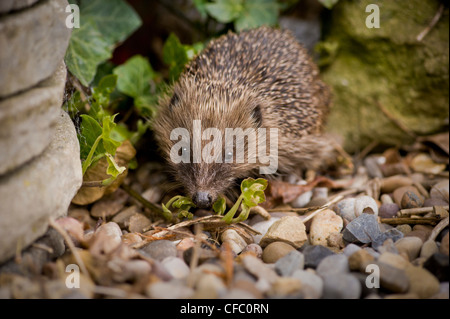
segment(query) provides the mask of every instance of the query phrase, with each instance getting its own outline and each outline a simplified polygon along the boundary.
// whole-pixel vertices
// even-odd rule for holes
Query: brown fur
[[[278,162],[279,172],[284,173],[304,169],[318,169],[330,159],[332,146],[320,134],[329,106],[329,91],[318,77],[318,70],[307,53],[289,32],[262,27],[257,29],[236,34],[230,33],[212,41],[188,66],[174,86],[170,96],[166,96],[161,102],[161,108],[153,123],[154,132],[163,155],[167,158],[177,180],[183,185],[190,197],[197,191],[208,191],[214,199],[220,194],[226,193],[238,179],[254,175],[259,163],[253,164],[221,163],[175,164],[170,161],[169,154],[171,148],[177,141],[170,141],[170,133],[174,128],[181,127],[188,129],[192,136],[192,120],[202,120],[202,128],[215,127],[222,131],[226,128],[253,128],[264,127],[268,129],[272,127],[279,129],[278,146]]]

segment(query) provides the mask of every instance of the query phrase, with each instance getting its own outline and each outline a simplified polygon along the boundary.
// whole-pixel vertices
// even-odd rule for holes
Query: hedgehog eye
[[[174,93],[170,100],[169,105],[169,109],[172,110],[180,100],[180,99],[179,95],[175,92]]]

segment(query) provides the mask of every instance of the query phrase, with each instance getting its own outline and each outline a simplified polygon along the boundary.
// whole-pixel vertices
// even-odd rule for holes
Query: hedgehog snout
[[[213,200],[213,199],[212,195],[208,192],[204,191],[198,191],[193,195],[192,199],[196,206],[200,208],[210,208],[212,204]]]

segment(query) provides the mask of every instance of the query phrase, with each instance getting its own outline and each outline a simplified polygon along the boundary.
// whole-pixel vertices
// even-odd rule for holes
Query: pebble
[[[255,257],[250,255],[245,255],[242,260],[242,263],[245,269],[250,273],[259,279],[263,279],[270,283],[275,282],[278,277],[278,276],[275,271],[266,266],[261,260]]]
[[[142,237],[135,233],[129,233],[122,235],[122,242],[130,246],[132,246],[135,244],[137,244],[143,241]]]
[[[260,244],[260,242],[261,238],[265,235],[267,231],[272,225],[274,223],[280,219],[281,218],[272,217],[270,220],[264,221],[259,222],[254,224],[252,227],[262,235],[254,235],[253,237],[254,241],[256,244]]]
[[[401,201],[401,207],[404,209],[418,208],[423,206],[424,200],[422,196],[412,191],[406,191],[403,195]]]
[[[445,255],[440,253],[435,253],[428,258],[423,265],[423,267],[429,271],[434,275],[436,276],[439,281],[444,282],[449,280],[449,260],[448,256]]]
[[[263,297],[263,294],[257,289],[254,283],[247,280],[236,280],[233,285],[233,288],[231,289],[237,289],[248,292],[251,295],[255,298],[260,299],[264,298]]]
[[[233,229],[226,229],[221,235],[221,240],[224,244],[224,242],[228,242],[232,251],[235,255],[237,255],[242,252],[243,249],[247,246],[247,242]]]
[[[378,259],[378,262],[380,262],[391,266],[402,270],[406,269],[410,264],[408,260],[407,260],[403,257],[397,254],[389,252],[383,252]]]
[[[357,246],[359,245],[352,244],[348,244],[343,250],[343,254],[347,256],[348,257],[350,256],[357,251],[361,250],[361,247]]]
[[[221,297],[221,299],[255,299],[256,297],[251,293],[245,290],[237,288],[233,288],[224,293]]]
[[[295,248],[288,244],[284,242],[274,242],[265,247],[262,254],[262,260],[266,263],[275,263],[281,258],[285,256],[290,252],[295,250]]]
[[[406,235],[412,231],[412,229],[410,225],[404,224],[403,225],[399,225],[395,228],[397,229],[403,233],[405,235]]]
[[[299,279],[301,283],[301,287],[300,291],[302,295],[305,299],[318,299],[322,296],[323,288],[323,281],[321,277],[310,271],[300,270],[296,270],[292,275],[292,277]]]
[[[152,224],[150,220],[145,216],[141,214],[133,214],[129,220],[129,223],[128,228],[130,232],[141,233],[147,230],[151,225]]]
[[[395,203],[402,207],[402,201],[404,194],[408,191],[412,192],[414,194],[418,197],[423,199],[422,195],[420,195],[420,193],[416,187],[414,186],[406,186],[398,188],[393,192],[393,198]]]
[[[426,258],[427,259],[431,256],[439,251],[439,249],[435,241],[433,240],[428,240],[423,243],[420,253],[420,257]]]
[[[292,250],[286,255],[276,261],[275,266],[275,270],[279,276],[290,277],[296,270],[300,270],[304,268],[304,255],[300,252],[296,250]]]
[[[156,240],[141,248],[141,250],[152,258],[156,260],[161,261],[167,257],[172,256],[172,257],[176,257],[177,253],[176,245],[171,241],[167,240]]]
[[[322,259],[316,269],[317,274],[322,277],[330,275],[334,275],[342,273],[346,273],[349,272],[349,262],[346,256],[342,254],[335,254],[326,257]]]
[[[108,223],[101,225],[95,232],[93,236],[93,241],[90,247],[91,253],[96,254],[108,254],[113,251],[121,244],[121,240],[122,232],[120,228],[116,223],[112,222],[108,222]]]
[[[447,203],[448,206],[449,200],[449,183],[448,179],[440,182],[436,184],[431,188],[430,193],[430,197],[432,198],[436,198],[441,199]]]
[[[302,221],[298,216],[284,216],[279,220],[273,223],[263,237],[260,242],[261,247],[264,247],[273,242],[278,241],[282,241],[289,244],[295,248],[301,247],[308,239],[305,226]]]
[[[333,232],[335,233],[331,233],[327,238],[327,246],[331,248],[334,248],[341,249],[345,247],[345,243],[343,239],[343,234],[340,232]]]
[[[401,187],[408,186],[413,184],[413,180],[411,178],[401,175],[396,175],[381,179],[380,190],[383,193],[390,193],[397,189]]]
[[[409,283],[409,279],[406,274],[404,269],[397,268],[382,262],[378,261],[373,264],[378,265],[380,280],[380,286],[392,292],[397,293],[405,293],[408,291]]]
[[[298,297],[300,293],[302,283],[299,279],[292,277],[278,277],[272,284],[270,288],[267,292],[267,295],[270,297],[280,298],[293,297]]]
[[[382,204],[379,209],[379,216],[382,218],[392,218],[397,216],[397,214],[400,209],[399,205],[395,203],[384,203],[386,204]]]
[[[350,243],[355,243],[353,242],[362,243],[370,243],[374,239],[378,237],[381,232],[379,226],[377,219],[375,215],[363,213],[358,217],[349,223],[345,228],[343,232],[343,236],[344,240]]]
[[[392,228],[382,233],[373,240],[371,244],[374,249],[377,249],[384,244],[384,243],[387,239],[391,239],[394,243],[395,242],[404,237],[404,234],[396,228]]]
[[[383,244],[384,245],[378,246],[377,251],[381,254],[385,252],[389,252],[397,254],[399,253],[392,239],[390,238],[386,239]]]
[[[440,284],[436,277],[432,275],[429,271],[423,268],[414,266],[411,266],[406,268],[405,272],[409,279],[409,288],[408,292],[417,294],[422,299],[428,298],[439,292]]]
[[[190,270],[186,263],[180,258],[172,256],[168,256],[161,261],[161,263],[172,277],[176,279],[180,279],[184,278],[188,276],[190,272]]]
[[[291,206],[295,208],[302,208],[309,203],[312,197],[313,193],[312,191],[309,191],[302,194],[295,199],[290,203]]]
[[[213,274],[206,273],[197,280],[195,287],[196,289],[193,298],[198,299],[215,299],[226,293],[227,289],[224,283],[220,278]]]
[[[355,210],[355,216],[358,217],[363,213],[372,214],[376,216],[378,216],[378,207],[376,202],[372,197],[368,196],[360,196],[355,198],[354,208]]]
[[[199,265],[211,259],[217,258],[218,254],[217,252],[207,248],[201,248],[201,247],[197,249],[198,266]],[[192,259],[194,254],[194,247],[190,247],[183,252],[183,258],[185,262],[189,265],[190,265]]]
[[[328,201],[326,197],[316,197],[311,199],[304,207],[319,207],[325,205]]]
[[[433,197],[431,198],[429,198],[425,199],[423,206],[424,207],[442,206],[447,206],[448,204],[446,201],[441,198],[437,198]]]
[[[92,217],[99,218],[110,217],[118,213],[124,206],[124,204],[128,198],[128,194],[124,191],[120,189],[111,194],[105,196],[101,199],[93,204],[90,213]]]
[[[328,209],[315,216],[312,220],[310,228],[309,238],[312,245],[320,245],[327,246],[327,240],[332,233],[338,233],[342,230],[343,226],[343,221],[341,217],[337,215],[334,211]]]
[[[323,299],[360,299],[362,289],[359,280],[354,277],[354,276],[347,274],[338,273],[338,274],[331,275],[323,277]]]
[[[263,252],[262,247],[257,244],[253,243],[248,245],[242,250],[242,254],[248,253],[252,253],[253,254],[258,258],[262,258],[262,254]]]
[[[433,229],[433,227],[432,226],[424,225],[416,225],[412,228],[412,232],[409,233],[408,236],[415,236],[421,238],[422,241],[425,242],[427,240],[431,233]]]
[[[405,237],[399,240],[395,243],[395,245],[398,250],[400,254],[405,253],[408,257],[410,261],[411,261],[418,257],[423,243],[421,239],[413,236],[414,237]]]
[[[336,212],[343,218],[349,221],[351,221],[356,218],[355,211],[355,198],[347,198],[342,200],[336,204]]]
[[[187,238],[184,238],[177,244],[176,245],[177,250],[182,256],[183,252],[192,247],[195,245],[195,241],[194,239],[190,237],[185,237]]]
[[[441,253],[447,256],[449,256],[449,234],[447,231],[447,234],[442,238],[441,243],[439,250]]]
[[[166,282],[160,281],[149,284],[146,288],[146,295],[151,298],[158,299],[184,299],[191,298],[194,294],[194,290],[181,282],[175,281]]]
[[[305,260],[305,268],[316,268],[322,260],[326,257],[334,254],[332,251],[324,246],[319,245],[315,246],[309,245],[302,249],[302,253],[304,254]]]
[[[382,205],[385,204],[390,204],[394,203],[392,197],[390,195],[386,194],[382,194],[380,198]]]
[[[112,221],[118,224],[121,228],[125,228],[128,229],[129,223],[130,218],[134,215],[139,213],[139,209],[137,206],[133,205],[121,211],[112,218]]]
[[[348,266],[350,270],[355,271],[359,271],[364,272],[368,264],[372,263],[375,259],[375,257],[365,250],[364,249],[360,249],[352,254],[348,257]]]

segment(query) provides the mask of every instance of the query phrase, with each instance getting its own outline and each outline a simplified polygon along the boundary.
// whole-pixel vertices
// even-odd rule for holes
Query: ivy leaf
[[[122,166],[119,166],[114,159],[114,158],[111,154],[107,153],[106,154],[106,158],[108,163],[108,167],[106,172],[107,174],[112,176],[114,179],[121,174],[126,170],[126,167]]]
[[[215,212],[219,215],[223,215],[226,210],[226,203],[225,198],[221,197],[219,197],[214,203],[212,207],[214,211]]]
[[[102,119],[104,113],[103,108],[108,106],[110,102],[110,96],[116,87],[117,77],[116,75],[111,74],[103,77],[99,82],[98,86],[92,88],[92,101],[91,108],[89,112],[90,115],[97,118],[98,120]]]
[[[257,179],[249,178],[244,180],[241,184],[241,189],[244,203],[249,207],[253,207],[265,201],[265,196],[264,191],[267,187],[268,183],[267,180],[261,178]]]
[[[80,28],[74,28],[71,37],[65,57],[65,62],[69,70],[84,86],[88,86],[93,79],[95,75],[98,65],[112,56],[111,47],[109,43],[105,40],[93,21],[88,17],[83,17],[82,23],[80,23]]]
[[[228,23],[233,21],[238,18],[243,10],[243,0],[217,0],[213,3],[209,3],[205,5],[206,11],[214,18],[218,21],[222,23]]]
[[[110,116],[104,116],[103,119],[102,135],[104,150],[105,148],[106,152],[114,156],[117,148],[121,145],[121,142],[117,141],[116,140],[112,138],[112,130],[116,127],[116,123],[114,123],[114,120],[117,114],[116,115]]]
[[[86,160],[88,156],[98,137],[102,135],[103,130],[99,123],[92,117],[86,114],[81,115],[82,121],[80,125],[80,132],[78,135],[80,146],[80,156],[82,160]],[[100,155],[105,153],[105,149],[101,143],[99,143],[94,153],[94,156]]]
[[[244,3],[244,8],[234,23],[237,32],[247,29],[255,28],[263,25],[267,25],[272,26],[277,24],[279,9],[279,4],[274,0],[246,0]]]
[[[169,77],[171,81],[175,81],[183,71],[186,64],[189,60],[185,47],[181,43],[178,38],[175,34],[171,33],[165,43],[163,49],[163,59],[165,64],[169,65]]]
[[[156,72],[152,68],[148,60],[140,55],[135,55],[129,59],[123,64],[115,68],[113,72],[118,78],[117,85],[117,89],[121,92],[131,97],[136,98],[150,94],[150,83],[156,76]]]

